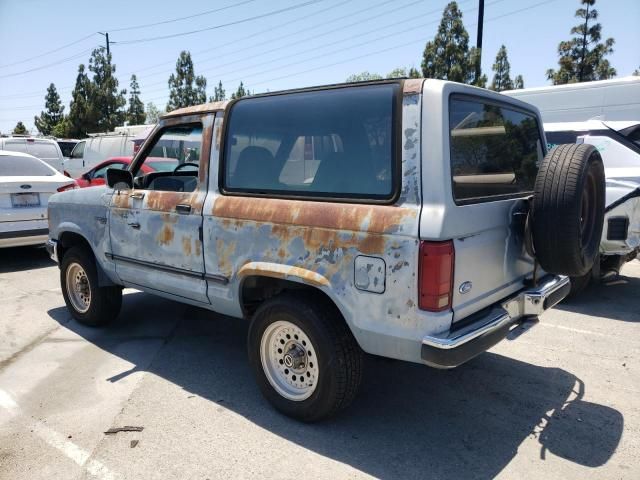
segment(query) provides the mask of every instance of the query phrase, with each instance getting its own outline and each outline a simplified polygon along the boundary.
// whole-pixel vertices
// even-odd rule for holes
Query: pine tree
[[[46,110],[42,111],[40,115],[34,117],[34,123],[39,132],[44,135],[49,135],[52,133],[53,129],[64,117],[64,107],[61,102],[55,86],[52,82],[47,90],[47,93],[45,97],[45,106]]]
[[[116,71],[116,67],[112,62],[112,58],[111,53],[107,54],[104,46],[93,50],[89,63],[88,69],[93,73],[92,84],[92,94],[90,101],[97,115],[97,131],[102,132],[114,131],[115,127],[123,124],[126,117],[126,90],[118,91],[118,81],[115,75]]]
[[[508,60],[507,50],[504,44],[502,45],[499,50],[492,68],[494,75],[491,84],[490,89],[500,92],[506,90],[511,90],[513,87],[513,82],[510,76],[510,64]]]
[[[522,75],[518,75],[515,77],[514,84],[514,89],[524,89],[524,81]]]
[[[206,78],[202,76],[195,76],[194,68],[190,53],[187,51],[182,51],[176,63],[176,73],[170,76],[168,82],[170,92],[169,101],[166,108],[167,112],[178,108],[200,104],[206,102]]]
[[[146,116],[145,112],[144,105],[140,98],[140,90],[136,75],[132,75],[130,82],[130,89],[129,104],[127,112],[127,120],[130,125],[140,125],[145,123]]]
[[[25,126],[22,121],[18,121],[12,133],[16,135],[24,135],[28,133],[28,132]]]
[[[208,100],[211,102],[215,102],[222,101],[226,100],[226,93],[225,89],[224,89],[221,81],[220,80],[218,84],[219,85],[214,88],[214,95]]]
[[[484,79],[480,78],[475,82],[475,67],[479,59],[479,52],[475,49],[469,49],[469,37],[462,20],[462,14],[456,2],[452,1],[446,6],[434,40],[427,43],[424,50],[422,64],[422,73],[424,77],[449,80],[465,83],[473,83],[482,84]]]
[[[232,100],[242,98],[242,97],[251,95],[250,91],[245,89],[243,85],[243,82],[240,82],[240,84],[237,89],[236,92],[232,93],[231,98]]]
[[[70,126],[68,135],[72,137],[81,138],[86,137],[87,133],[97,132],[97,114],[92,102],[93,96],[93,86],[86,73],[84,65],[80,64],[78,68],[78,72],[74,89],[72,92],[72,97],[68,119]]]
[[[600,43],[602,27],[600,23],[595,23],[598,17],[598,11],[592,8],[597,0],[580,0],[582,5],[587,8],[580,8],[575,12],[575,17],[582,19],[582,23],[572,28],[571,33],[574,37],[570,40],[561,42],[558,47],[559,67],[558,71],[551,69],[547,70],[547,78],[553,81],[553,85],[587,81],[607,79],[616,76],[616,71],[604,57],[612,53],[615,40],[611,38],[607,38],[604,43]]]
[[[149,124],[154,124],[158,122],[160,117],[164,112],[160,112],[153,102],[149,102],[146,107],[146,122],[151,123]]]

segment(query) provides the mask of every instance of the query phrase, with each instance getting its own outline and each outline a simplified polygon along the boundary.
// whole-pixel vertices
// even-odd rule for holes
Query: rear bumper
[[[463,327],[445,333],[441,336],[427,336],[422,339],[421,355],[423,362],[431,366],[439,368],[453,368],[469,360],[490,348],[506,337],[510,330],[527,317],[540,315],[546,310],[554,306],[567,296],[570,290],[570,282],[568,277],[548,275],[539,282],[538,287],[526,289],[502,302],[494,305],[480,314],[472,317],[470,322]]]
[[[9,247],[33,245],[36,245],[45,243],[48,237],[48,228],[42,229],[19,230],[15,231],[4,231],[0,232],[0,248]]]

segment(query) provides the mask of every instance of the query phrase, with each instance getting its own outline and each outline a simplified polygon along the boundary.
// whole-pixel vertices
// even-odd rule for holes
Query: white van
[[[501,92],[538,107],[545,123],[572,122],[583,122],[593,119],[597,119],[605,121],[640,121],[640,76],[629,76],[616,79],[531,88]]]
[[[71,177],[76,178],[94,166],[110,157],[126,156],[130,156],[134,155],[133,142],[134,135],[123,132],[124,133],[102,134],[96,134],[89,137],[78,142],[72,151],[69,158],[65,163],[64,169]]]
[[[31,155],[45,162],[61,173],[63,173],[63,155],[61,150],[56,141],[51,139],[17,135],[17,136],[0,137],[0,150],[24,153]]]

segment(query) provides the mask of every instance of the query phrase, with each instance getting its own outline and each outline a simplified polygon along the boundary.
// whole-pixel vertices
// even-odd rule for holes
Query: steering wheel
[[[184,167],[187,166],[195,167],[196,170],[200,169],[199,168],[199,164],[194,162],[185,162],[181,164],[180,164],[174,169],[173,173],[175,173],[177,172]]]

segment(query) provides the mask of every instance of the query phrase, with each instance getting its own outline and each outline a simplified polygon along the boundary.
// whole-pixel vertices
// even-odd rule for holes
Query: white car
[[[56,193],[70,189],[77,188],[75,181],[63,175],[43,161],[29,154],[0,150],[0,248],[18,246],[42,244],[46,242],[48,234],[48,218],[47,209],[49,197]]]
[[[545,123],[544,127],[548,148],[564,143],[582,143],[594,145],[602,157],[605,169],[606,185],[605,217],[600,247],[600,264],[584,277],[572,278],[574,294],[583,289],[592,278],[598,279],[618,274],[623,264],[634,259],[640,251],[640,144],[638,140],[640,129],[640,122],[591,120],[582,122]]]
[[[61,173],[63,173],[64,158],[60,147],[54,139],[14,135],[14,136],[0,137],[0,150],[24,153],[31,155],[45,162]]]

